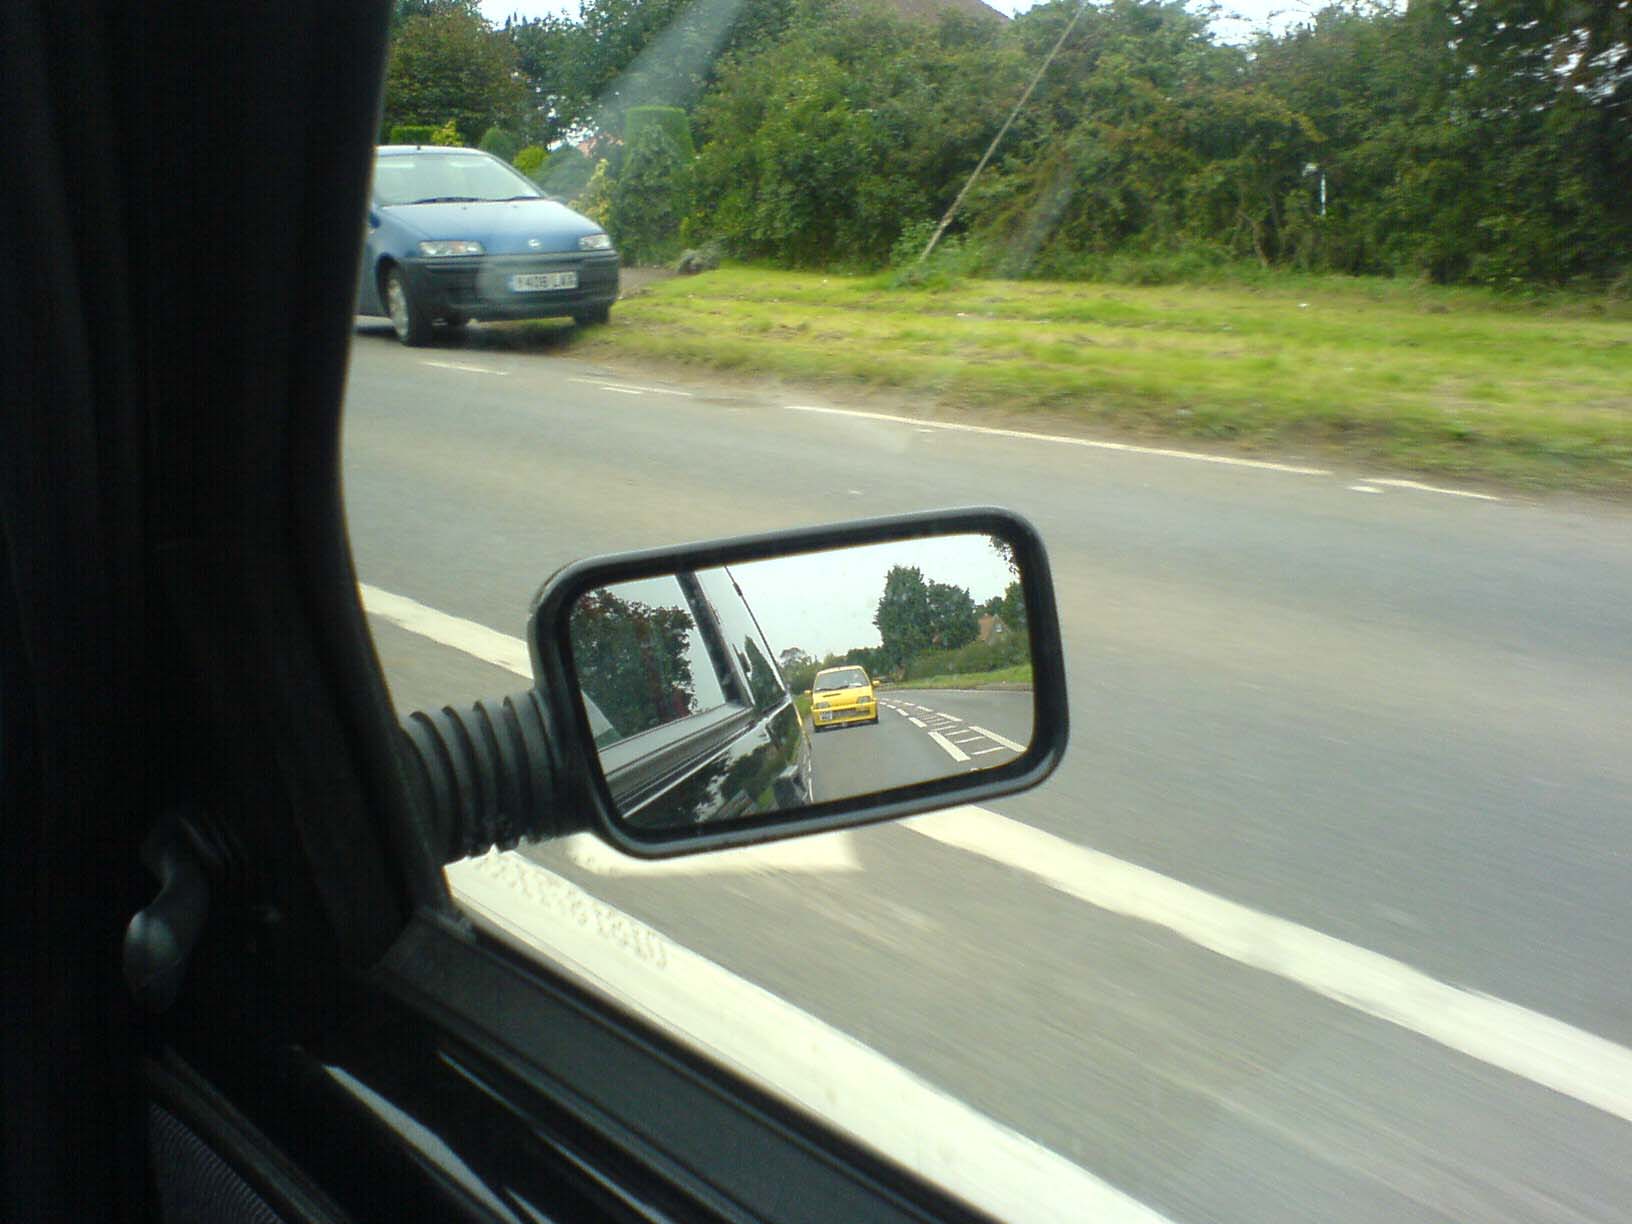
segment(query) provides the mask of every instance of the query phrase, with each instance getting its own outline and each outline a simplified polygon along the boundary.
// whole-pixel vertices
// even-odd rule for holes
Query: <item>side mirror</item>
[[[1040,537],[1021,517],[998,509],[966,509],[718,541],[580,562],[553,576],[535,599],[529,631],[536,687],[578,796],[587,801],[594,832],[628,854],[660,857],[841,828],[1024,790],[1047,778],[1063,756],[1069,727],[1063,663],[1051,578]],[[980,640],[980,609],[999,600],[1012,630],[998,643]],[[815,668],[803,701],[794,701],[783,668]],[[874,676],[896,677],[882,698]]]

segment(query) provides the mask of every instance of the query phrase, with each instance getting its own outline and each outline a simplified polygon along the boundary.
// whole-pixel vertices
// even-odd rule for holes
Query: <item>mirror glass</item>
[[[1016,759],[1032,740],[1032,660],[1021,577],[1012,547],[994,535],[958,534],[802,553],[621,582],[587,591],[569,610],[568,638],[587,720],[619,819],[633,829],[672,831],[760,814],[792,814],[816,802],[873,795],[903,786],[992,768]]]

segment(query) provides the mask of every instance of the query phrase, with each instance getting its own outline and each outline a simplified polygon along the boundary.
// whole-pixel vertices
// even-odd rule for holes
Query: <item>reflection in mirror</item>
[[[1021,576],[1011,547],[993,535],[961,534],[797,554],[615,584],[588,591],[573,607],[567,632],[586,714],[618,816],[631,828],[672,831],[755,815],[795,814],[815,801],[846,799],[1006,764],[1024,752],[1032,737],[1032,660]]]

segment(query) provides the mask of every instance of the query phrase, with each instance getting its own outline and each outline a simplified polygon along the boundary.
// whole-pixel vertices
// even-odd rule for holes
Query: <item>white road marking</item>
[[[616,384],[600,379],[577,377],[569,377],[567,381],[577,383],[597,386],[603,389],[629,391],[639,393],[648,392],[688,398],[693,398],[693,393],[677,389],[645,386],[633,384]]]
[[[962,718],[945,713],[940,713],[936,716],[952,722],[962,722]]]
[[[937,731],[930,731],[928,736],[952,757],[954,761],[961,762],[969,760],[970,756]]]
[[[475,622],[452,616],[428,607],[408,598],[360,582],[359,591],[365,610],[406,630],[513,672],[530,680],[532,676],[528,646],[523,640],[506,635]]]
[[[915,726],[922,728],[926,725],[924,722],[917,718],[912,716],[908,716],[908,720]]]
[[[1415,481],[1402,479],[1369,478],[1368,483],[1392,487],[1459,497],[1495,502],[1502,501],[1500,497],[1484,493],[1434,486]]]
[[[570,882],[513,852],[494,852],[447,866],[448,886],[464,908],[497,930],[586,980],[625,1007],[651,1019],[679,1040],[829,1121],[842,1131],[997,1218],[1035,1222],[1095,1220],[1113,1224],[1168,1224],[1163,1216],[1061,1156],[973,1109],[862,1043],[615,909]]]
[[[620,387],[606,384],[602,384],[600,389],[617,393],[636,396],[641,396],[646,393],[641,389]]]
[[[1367,485],[1357,484],[1348,486],[1350,491],[1367,494],[1379,494],[1382,490]]]
[[[969,755],[973,756],[985,755],[993,753],[1005,751],[1003,747],[993,747],[995,748],[984,749],[975,751]]]
[[[965,734],[961,739],[953,739],[953,742],[962,744],[976,741],[986,738],[976,733]]]
[[[968,805],[902,821],[903,828],[1029,873],[1055,889],[1106,910],[1156,924],[1233,961],[1291,980],[1325,997],[1428,1038],[1448,1048],[1544,1086],[1627,1121],[1632,1121],[1632,1049],[1507,1001],[1448,985],[1396,960],[1216,896],[1153,871],[1076,844],[979,807]]]
[[[1025,749],[1025,745],[1020,744],[994,732],[977,725],[969,724],[970,729],[982,735],[996,743],[1000,744],[1016,752],[1023,753]]]
[[[928,421],[908,416],[818,406],[788,405],[785,410],[905,424],[916,427],[920,432],[938,430],[978,434],[1185,460],[1311,476],[1331,476],[1331,470],[1202,453],[1113,442],[949,422]]]
[[[854,847],[854,835],[848,830],[839,831],[734,849],[661,860],[644,860],[620,853],[592,834],[575,834],[557,843],[572,863],[597,875],[616,877],[658,877],[746,873],[789,872],[853,873],[863,869]]]
[[[421,364],[433,367],[500,376],[508,376],[510,371],[493,369],[479,366],[461,363],[435,360],[421,359]]]

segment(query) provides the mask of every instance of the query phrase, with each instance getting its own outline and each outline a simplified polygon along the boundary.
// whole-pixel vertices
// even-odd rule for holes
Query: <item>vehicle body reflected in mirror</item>
[[[531,633],[535,667],[560,723],[583,740],[581,784],[597,802],[600,835],[633,854],[671,854],[845,826],[1034,785],[1057,764],[1067,735],[1063,672],[1046,558],[1034,532],[1019,518],[1001,511],[973,509],[693,546],[584,563],[558,574],[536,600]]]

